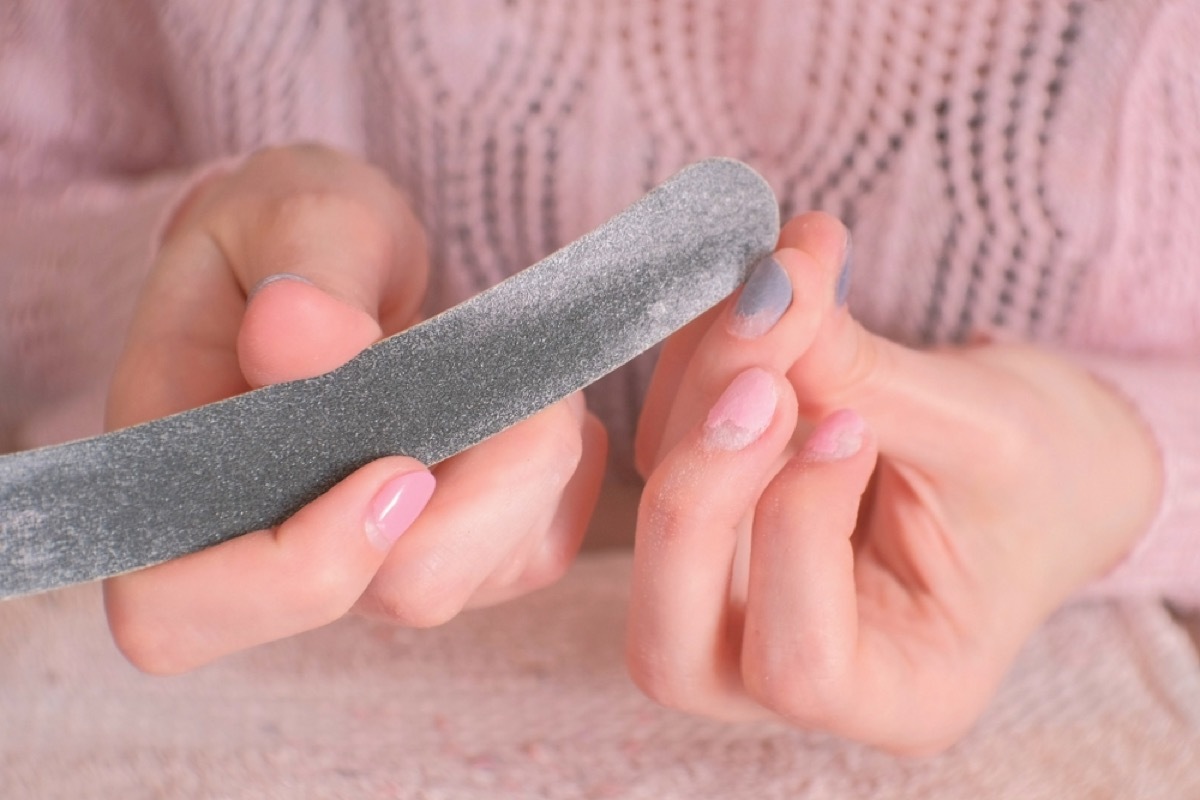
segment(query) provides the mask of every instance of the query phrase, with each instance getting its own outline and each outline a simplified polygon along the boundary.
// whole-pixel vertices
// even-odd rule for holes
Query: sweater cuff
[[[1200,367],[1173,361],[1074,353],[1071,359],[1128,400],[1140,415],[1158,444],[1163,466],[1163,493],[1157,514],[1145,534],[1121,562],[1082,591],[1082,596],[1127,596],[1162,597],[1181,607],[1200,608]]]

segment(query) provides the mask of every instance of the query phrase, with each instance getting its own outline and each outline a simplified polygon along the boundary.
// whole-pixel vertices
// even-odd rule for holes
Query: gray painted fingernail
[[[247,303],[265,288],[274,283],[281,281],[295,281],[307,284],[312,285],[312,281],[302,276],[292,273],[282,272],[270,275],[258,282],[247,294]]]
[[[792,286],[786,272],[775,258],[768,256],[755,266],[743,287],[730,319],[729,328],[738,337],[748,339],[760,337],[774,326],[791,305],[793,295]]]
[[[835,294],[835,301],[838,306],[843,306],[847,303],[848,295],[850,290],[853,270],[852,243],[848,233],[847,238],[842,266],[837,280]]]

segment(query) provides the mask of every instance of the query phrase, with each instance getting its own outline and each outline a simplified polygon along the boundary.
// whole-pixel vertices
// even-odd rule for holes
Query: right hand
[[[904,754],[932,755],[958,740],[982,714],[1029,636],[1065,599],[1123,558],[1149,526],[1161,502],[1161,462],[1154,438],[1124,398],[1060,355],[1036,346],[987,343],[913,350],[867,331],[836,299],[848,235],[837,221],[818,213],[798,217],[782,229],[773,304],[750,306],[780,314],[738,316],[738,300],[668,342],[650,390],[639,429],[639,462],[648,478],[640,510],[632,576],[628,653],[634,680],[651,696],[669,706],[728,719],[770,715]]]
[[[138,667],[152,673],[179,673],[241,649],[325,625],[352,610],[413,626],[439,625],[467,606],[494,603],[546,585],[562,575],[577,551],[600,489],[607,437],[579,393],[438,466],[435,483],[420,463],[399,455],[367,464],[273,530],[254,531],[192,555],[105,581],[105,598],[110,628],[121,651]],[[404,197],[381,172],[348,155],[314,144],[259,151],[235,169],[206,178],[192,191],[168,225],[111,385],[107,419],[109,429],[132,425],[274,383],[310,377],[336,368],[376,341],[417,322],[429,270],[424,233]]]

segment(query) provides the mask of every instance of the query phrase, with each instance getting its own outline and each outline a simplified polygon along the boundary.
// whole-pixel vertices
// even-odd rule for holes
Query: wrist
[[[1200,396],[1200,370],[1183,358],[1130,357],[1108,354],[1085,353],[1068,356],[1135,409],[1155,444],[1161,473],[1158,502],[1142,534],[1113,566],[1085,589],[1087,596],[1109,596],[1166,598],[1179,607],[1200,607],[1200,582],[1196,578],[1200,565],[1200,541],[1196,534],[1200,511],[1200,426],[1196,425],[1195,398]]]

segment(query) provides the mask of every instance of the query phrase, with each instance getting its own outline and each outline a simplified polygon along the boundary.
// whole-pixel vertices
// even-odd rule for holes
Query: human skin
[[[864,331],[835,299],[846,243],[846,230],[828,216],[810,213],[785,225],[776,257],[791,286],[792,303],[772,327],[739,324],[729,302],[668,341],[646,401],[637,444],[637,464],[647,479],[638,517],[627,656],[634,680],[665,705],[726,718],[771,715],[905,753],[932,753],[957,739],[977,719],[1029,633],[1069,594],[1119,560],[1146,527],[1162,491],[1158,452],[1136,415],[1119,397],[1068,362],[1030,346],[987,344],[927,351],[908,350]],[[499,602],[554,581],[572,561],[595,503],[605,463],[604,431],[576,395],[437,468],[432,498],[423,466],[394,457],[369,464],[275,530],[255,532],[194,555],[105,582],[106,606],[115,640],[135,665],[154,673],[183,672],[229,653],[320,626],[352,611],[411,625],[438,625],[466,607]],[[198,185],[168,226],[111,388],[108,426],[133,424],[271,383],[315,375],[342,364],[369,344],[416,321],[428,268],[423,235],[401,194],[376,169],[320,146],[266,150]]]
[[[275,529],[253,532],[196,554],[106,581],[105,600],[111,631],[123,654],[144,671],[163,674],[186,671],[230,653],[321,626],[352,611],[410,626],[440,625],[465,607],[497,603],[557,580],[574,558],[597,498],[606,460],[606,433],[578,393],[435,468],[435,480],[413,458],[384,458],[360,469]],[[428,273],[425,236],[401,193],[379,171],[347,155],[312,144],[260,151],[231,171],[219,172],[198,184],[169,223],[110,389],[107,427],[123,427],[274,383],[317,375],[341,365],[372,343],[416,323]]]
[[[980,716],[1028,635],[1074,591],[1115,564],[1146,529],[1160,501],[1162,464],[1152,437],[1122,398],[1067,361],[1031,346],[981,343],[926,351],[908,349],[866,332],[834,297],[848,241],[844,227],[824,214],[806,214],[785,225],[776,257],[793,284],[792,304],[771,329],[753,338],[740,335],[734,300],[674,336],[664,350],[645,405],[637,442],[637,464],[647,480],[639,512],[626,658],[636,684],[664,705],[722,718],[773,716],[905,754],[937,753],[961,737]],[[765,428],[746,432],[731,449],[729,428],[748,421]]]

